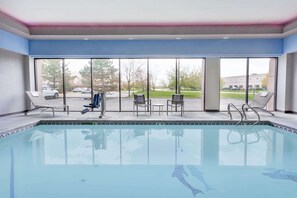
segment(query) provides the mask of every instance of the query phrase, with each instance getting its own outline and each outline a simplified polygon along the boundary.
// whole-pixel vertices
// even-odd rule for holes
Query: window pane
[[[274,58],[255,58],[249,60],[249,101],[253,100],[256,93],[266,91],[274,92],[275,88],[275,79],[276,59]],[[272,97],[269,102],[267,106],[268,111],[269,110],[274,110],[274,97]]]
[[[35,61],[36,67],[36,76],[37,90],[42,92],[45,97],[50,105],[54,105],[59,106],[63,105],[63,89],[62,60],[60,59],[39,59]]]
[[[150,90],[149,95],[152,101],[152,104],[163,104],[164,106],[163,110],[167,109],[166,108],[167,99],[170,99],[172,95],[176,93],[175,88],[176,90],[176,59],[150,59],[149,62],[149,69]],[[154,109],[154,111],[158,111],[160,109]]]
[[[71,111],[80,111],[84,108],[83,105],[86,105],[90,103],[91,93],[91,76],[90,59],[65,59],[65,80],[66,100],[66,104],[70,106],[69,107]]]
[[[246,93],[245,95],[246,83],[246,82],[247,60],[248,59],[221,59],[220,78],[220,110],[227,110],[227,106],[229,103],[233,103],[234,105],[239,106],[246,102],[245,101]]]
[[[119,60],[117,59],[93,59],[92,67],[93,75],[93,85],[94,93],[99,92],[105,92],[106,94],[106,110],[109,111],[119,111]],[[101,109],[93,109],[97,111]]]
[[[180,91],[180,93],[184,95],[185,105],[185,110],[195,111],[200,110],[202,110],[202,102],[201,102],[203,74],[202,72],[203,70],[203,66],[204,62],[203,59],[180,59],[178,60],[179,78],[179,84],[178,88]]]
[[[143,94],[147,97],[147,59],[122,59],[120,60],[121,72],[121,110],[124,111],[132,111],[133,109],[133,95],[136,94]],[[144,110],[142,107],[140,110]]]

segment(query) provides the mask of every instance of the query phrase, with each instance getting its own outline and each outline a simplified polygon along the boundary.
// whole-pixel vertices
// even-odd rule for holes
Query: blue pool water
[[[275,198],[283,197],[288,198],[297,198],[297,136],[270,126],[261,125],[254,127],[249,126],[205,125],[110,125],[103,126],[83,125],[72,126],[60,125],[55,126],[47,125],[40,125],[29,130],[0,140],[0,198],[97,198],[101,197],[108,198],[124,197],[131,198],[189,198],[198,197],[221,198],[260,198],[264,197]]]

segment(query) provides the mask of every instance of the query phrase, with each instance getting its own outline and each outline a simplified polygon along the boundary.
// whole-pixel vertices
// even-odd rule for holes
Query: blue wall
[[[112,58],[115,57],[119,58],[124,57],[243,57],[248,56],[253,57],[278,56],[283,54],[297,52],[297,34],[289,36],[283,39],[230,39],[224,40],[222,39],[190,40],[110,40],[94,41],[90,40],[86,41],[82,40],[29,40],[0,29],[0,48],[21,54],[28,55],[35,57],[108,57]]]
[[[21,37],[8,32],[0,29],[0,49],[4,49],[10,51],[25,55],[28,55],[29,53],[29,43],[27,39]]]
[[[297,34],[289,36],[284,39],[284,54],[290,53],[297,52]]]
[[[270,56],[278,56],[282,54],[283,50],[283,39],[230,39],[226,40],[220,39],[207,39],[205,40],[103,40],[99,41],[87,40],[88,41],[80,40],[30,40],[29,43],[30,54],[34,57],[108,57],[110,58],[115,57],[119,58],[124,57],[219,57],[230,57],[253,56],[257,57]]]

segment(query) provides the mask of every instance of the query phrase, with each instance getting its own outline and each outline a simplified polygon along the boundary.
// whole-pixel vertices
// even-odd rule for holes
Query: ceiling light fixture
[[[89,40],[89,38],[85,38],[82,40]]]
[[[225,38],[225,40],[230,38],[226,36],[227,37],[223,37],[224,40]]]
[[[129,36],[128,40],[134,40],[134,38],[130,37]]]
[[[176,40],[180,40],[181,38],[180,37],[176,37]]]

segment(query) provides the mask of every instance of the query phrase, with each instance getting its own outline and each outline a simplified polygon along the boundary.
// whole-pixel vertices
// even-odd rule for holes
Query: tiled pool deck
[[[93,113],[91,112],[83,115],[79,112],[72,112],[68,115],[63,112],[57,112],[55,117],[52,117],[52,112],[45,112],[41,113],[37,111],[38,112],[33,112],[26,116],[23,114],[18,114],[7,116],[0,117],[0,133],[6,131],[10,130],[35,123],[41,120],[102,120],[100,121],[109,120],[123,120],[132,121],[137,120],[146,121],[144,120],[154,121],[154,120],[158,121],[162,120],[166,121],[181,121],[185,120],[198,121],[208,121],[212,120],[219,121],[225,121],[229,120],[228,112],[185,112],[184,116],[181,117],[179,113],[173,113],[168,115],[168,117],[164,111],[160,116],[158,112],[154,112],[150,117],[149,113],[140,112],[138,117],[131,112],[108,112],[105,114],[105,118],[100,119],[98,112]],[[261,121],[270,121],[293,128],[297,129],[297,114],[286,114],[279,112],[275,112],[275,116],[271,116],[267,114],[261,114]],[[249,117],[250,119],[255,119],[257,118],[250,113]],[[236,117],[234,112],[234,116],[236,120]]]

